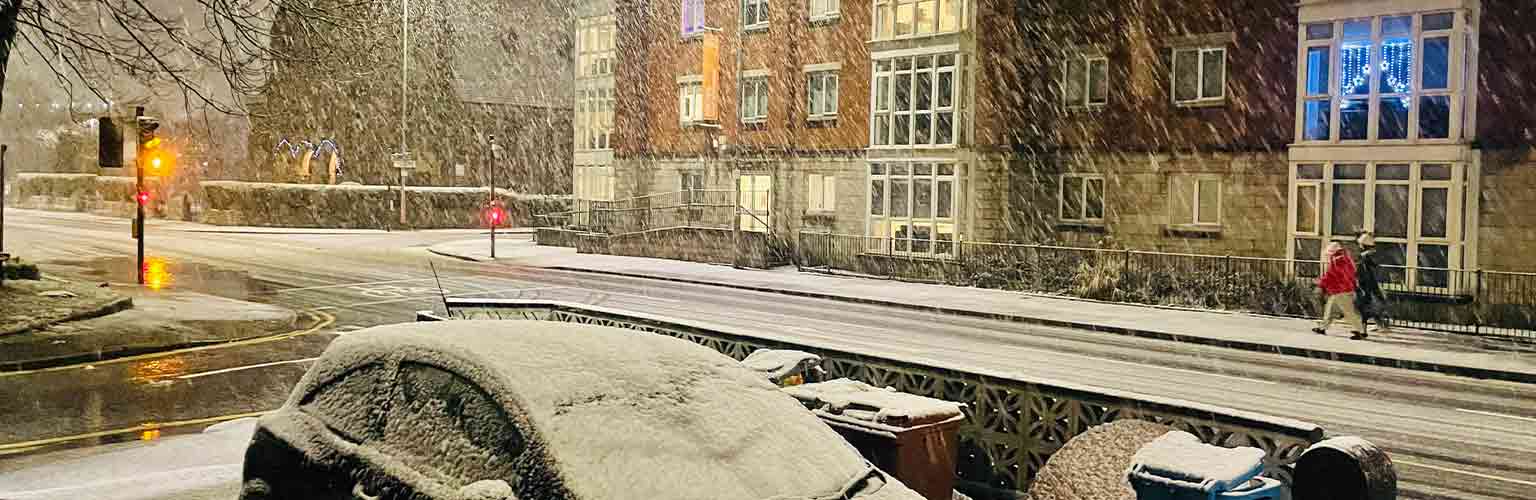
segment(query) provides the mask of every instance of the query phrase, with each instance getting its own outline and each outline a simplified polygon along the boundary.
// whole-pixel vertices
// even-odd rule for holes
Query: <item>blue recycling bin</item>
[[[1264,452],[1256,447],[1227,448],[1201,443],[1194,435],[1180,431],[1173,431],[1162,436],[1140,449],[1134,457],[1132,467],[1126,474],[1139,500],[1283,500],[1285,491],[1282,483],[1274,479],[1258,476],[1263,470]]]

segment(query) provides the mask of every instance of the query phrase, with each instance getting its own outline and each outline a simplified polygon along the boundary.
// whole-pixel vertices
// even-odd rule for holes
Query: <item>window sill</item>
[[[765,33],[769,31],[769,23],[762,23],[743,27],[742,28],[742,33],[747,34],[752,34]]]
[[[706,32],[702,30],[694,33],[684,34],[680,35],[680,42],[687,43],[701,40]]]
[[[1205,108],[1224,107],[1227,103],[1225,98],[1209,99],[1205,99],[1189,101],[1175,101],[1174,105],[1178,108]]]
[[[895,151],[921,149],[942,149],[949,150],[958,149],[960,146],[953,144],[921,144],[917,145],[877,145],[868,147],[867,150],[888,151]]]
[[[1222,227],[1218,225],[1184,224],[1172,224],[1164,226],[1163,230],[1164,236],[1190,238],[1220,239],[1222,235]]]
[[[807,18],[807,22],[812,26],[827,26],[837,24],[840,20],[840,14],[836,13],[829,14],[812,15]]]
[[[1107,106],[1107,101],[1106,103],[1102,103],[1082,105],[1066,105],[1066,111],[1073,113],[1095,113],[1102,112]]]
[[[759,118],[761,119],[744,120],[739,123],[744,130],[761,130],[766,128],[767,124],[766,118]]]
[[[828,115],[821,115],[809,116],[807,119],[808,122],[834,122],[838,120],[838,115],[834,114],[830,114]]]
[[[809,220],[831,221],[836,219],[836,212],[832,210],[818,209],[807,209],[803,216],[804,219]]]
[[[877,43],[901,41],[930,38],[953,35],[964,32],[964,30],[949,31],[895,36],[888,38],[873,38],[866,43]]]
[[[1100,234],[1107,233],[1107,226],[1102,222],[1078,221],[1058,221],[1055,228],[1059,231],[1070,232],[1095,233]]]

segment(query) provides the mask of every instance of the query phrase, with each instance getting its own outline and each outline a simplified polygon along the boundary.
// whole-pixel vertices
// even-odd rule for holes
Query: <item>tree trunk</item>
[[[23,0],[0,0],[0,114],[4,109],[4,89],[9,59],[14,40],[17,33],[17,21]]]

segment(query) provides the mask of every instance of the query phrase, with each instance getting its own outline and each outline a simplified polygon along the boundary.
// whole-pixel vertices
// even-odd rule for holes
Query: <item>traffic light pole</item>
[[[140,199],[139,193],[145,193],[144,172],[144,160],[142,139],[143,135],[139,132],[138,136],[135,160],[136,188],[135,194],[136,216],[134,223],[137,229],[137,250],[136,269],[137,283],[141,285],[145,284],[144,268],[145,256],[145,200]],[[135,108],[135,127],[142,127],[140,118],[144,115],[144,109],[141,105]]]
[[[494,188],[495,184],[494,170],[496,165],[497,150],[496,140],[494,135],[489,135],[490,154],[487,172],[488,186],[488,218],[490,222],[490,256],[492,260],[496,259],[496,231],[499,220],[498,208],[495,203],[496,200]]]

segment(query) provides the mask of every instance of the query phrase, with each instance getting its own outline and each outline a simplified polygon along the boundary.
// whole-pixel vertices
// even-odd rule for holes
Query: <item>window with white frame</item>
[[[840,0],[810,0],[808,3],[808,18],[812,21],[818,21],[836,18],[840,16]]]
[[[704,203],[704,194],[705,186],[702,173],[697,171],[682,171],[679,173],[680,183],[680,190],[682,202],[688,204]]]
[[[807,179],[808,192],[807,197],[807,212],[835,212],[835,192],[836,176],[831,174],[808,174]]]
[[[604,150],[612,148],[610,142],[613,129],[614,109],[613,89],[610,85],[606,87],[578,89],[576,93],[576,120],[574,126],[577,133],[575,145],[578,150]]]
[[[573,170],[573,194],[576,199],[594,201],[610,201],[614,200],[615,180],[613,167],[604,165],[576,165]]]
[[[1071,54],[1066,57],[1061,70],[1060,86],[1064,104],[1069,107],[1084,107],[1105,105],[1108,99],[1108,59],[1102,55],[1088,54]]]
[[[963,129],[960,111],[963,96],[961,91],[964,73],[958,53],[943,53],[882,59],[875,61],[872,80],[871,144],[876,147],[887,146],[908,146],[953,145],[957,143],[957,132]]]
[[[772,186],[772,176],[764,174],[743,174],[738,177],[738,208],[741,212],[739,216],[739,228],[744,231],[767,232],[771,221],[770,205]]]
[[[1222,195],[1222,177],[1216,174],[1176,174],[1169,177],[1169,192],[1170,226],[1192,226],[1206,228],[1219,227],[1221,223]]]
[[[1301,142],[1447,140],[1461,135],[1460,113],[1463,89],[1460,75],[1470,28],[1457,12],[1433,12],[1306,23],[1301,27],[1303,44],[1298,54],[1299,73],[1298,136]]]
[[[1455,270],[1463,268],[1465,245],[1464,228],[1476,214],[1465,209],[1470,165],[1439,162],[1379,162],[1304,163],[1293,166],[1289,224],[1292,234],[1292,258],[1297,259],[1297,274],[1315,277],[1322,249],[1329,241],[1352,242],[1362,232],[1371,232],[1375,236],[1377,254],[1385,268],[1382,279],[1389,284],[1421,288],[1454,288]]]
[[[577,62],[577,78],[586,78],[611,75],[615,68],[615,22],[612,16],[582,18],[578,23],[576,40]]]
[[[766,120],[768,113],[769,91],[769,79],[765,76],[742,78],[741,84],[740,114],[742,123],[757,123]]]
[[[819,70],[807,72],[808,87],[807,91],[808,101],[808,118],[812,120],[831,119],[836,118],[838,111],[838,70]]]
[[[679,114],[680,122],[687,124],[703,120],[703,104],[702,81],[682,81],[678,83]]]
[[[873,40],[881,40],[955,32],[964,28],[964,10],[967,5],[965,0],[875,0],[874,7],[875,13],[873,31]]]
[[[768,0],[742,0],[742,26],[745,28],[762,28],[767,26],[769,22]]]
[[[867,235],[871,237],[869,248],[876,251],[937,255],[952,254],[957,236],[957,219],[963,205],[960,195],[963,190],[963,173],[957,164],[944,162],[898,162],[873,162],[869,167],[869,206],[867,226]]]
[[[704,32],[706,26],[705,15],[705,4],[704,0],[680,0],[680,14],[681,12],[680,32],[683,37],[688,37],[701,34]]]
[[[1070,173],[1060,176],[1058,220],[1062,222],[1083,223],[1103,223],[1105,211],[1104,203],[1105,183],[1104,177],[1099,174]]]
[[[1180,104],[1189,104],[1222,101],[1225,97],[1226,59],[1226,49],[1221,47],[1208,48],[1174,48],[1172,54],[1171,88],[1173,101]]]

